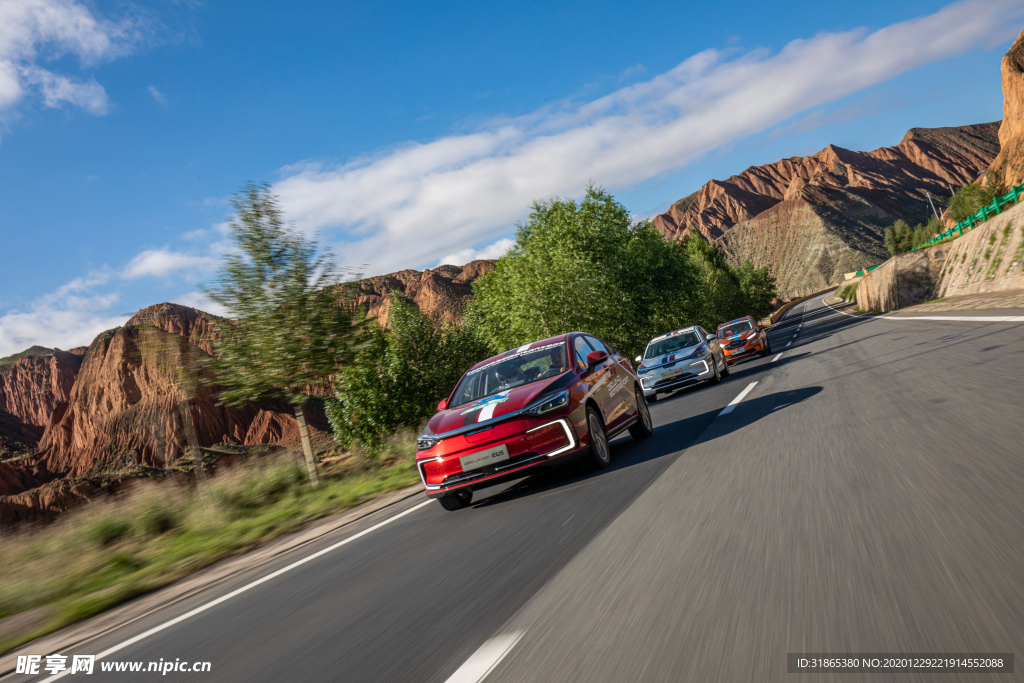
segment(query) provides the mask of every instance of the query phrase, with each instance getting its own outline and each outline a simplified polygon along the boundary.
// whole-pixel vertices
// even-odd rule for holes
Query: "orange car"
[[[745,358],[758,354],[763,357],[771,354],[771,347],[764,329],[759,326],[756,320],[749,315],[741,318],[719,325],[716,333],[716,337],[724,352],[726,363],[733,363]]]

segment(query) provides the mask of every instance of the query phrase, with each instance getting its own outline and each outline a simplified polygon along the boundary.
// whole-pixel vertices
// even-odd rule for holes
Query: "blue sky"
[[[207,307],[196,284],[208,280],[225,246],[222,225],[231,213],[227,198],[249,179],[272,182],[297,228],[320,234],[345,263],[371,274],[499,254],[534,198],[580,195],[589,180],[608,188],[638,216],[654,215],[703,184],[779,158],[812,153],[830,143],[857,150],[896,144],[908,128],[976,123],[1001,119],[1000,58],[1024,24],[1024,3],[999,0],[944,2],[661,2],[375,3],[173,2],[134,3],[73,0],[3,0],[0,14],[0,356],[37,344],[64,348],[85,343],[143,306],[167,300]]]

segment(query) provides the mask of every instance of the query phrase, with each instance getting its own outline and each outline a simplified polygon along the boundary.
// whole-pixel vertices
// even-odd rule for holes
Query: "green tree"
[[[889,253],[893,256],[906,252],[913,248],[913,229],[904,219],[898,219],[893,225],[885,229],[883,241]]]
[[[693,316],[696,274],[681,245],[668,241],[647,221],[632,221],[627,209],[601,188],[590,187],[581,202],[558,198],[535,203],[527,221],[517,227],[515,247],[498,261],[494,270],[474,283],[475,298],[467,311],[467,322],[495,352],[536,340],[576,330],[590,331],[629,355],[639,352],[652,336],[681,325]]]
[[[746,315],[760,319],[768,316],[773,311],[772,302],[777,297],[776,282],[767,267],[755,268],[749,260],[738,266],[731,266],[723,249],[716,243],[709,243],[694,236],[686,241],[686,252],[698,271],[697,304],[692,320],[709,329],[714,329],[720,323]]]
[[[392,292],[388,304],[388,316],[386,328],[371,320],[361,331],[363,343],[353,363],[341,369],[335,379],[336,400],[328,402],[327,415],[336,436],[347,448],[358,442],[369,455],[377,454],[388,436],[401,427],[417,428],[435,412],[437,402],[447,396],[463,373],[472,365],[490,355],[488,348],[463,325],[442,323],[422,313],[417,306],[401,295]]]
[[[353,322],[353,309],[335,286],[345,273],[334,264],[332,254],[285,224],[277,199],[266,184],[247,183],[232,199],[235,214],[228,227],[235,249],[228,252],[214,282],[203,289],[210,298],[224,307],[232,319],[219,325],[215,354],[209,366],[222,390],[219,400],[229,405],[239,405],[268,398],[283,399],[293,406],[300,428],[303,450],[312,483],[319,484],[303,407],[309,400],[308,388],[324,383],[354,356],[357,327]]]
[[[1005,183],[1003,174],[999,170],[990,168],[986,172],[983,179],[966,185],[957,190],[950,199],[948,217],[955,222],[961,222],[973,215],[984,206],[991,204],[994,198],[1006,194],[1008,190]]]

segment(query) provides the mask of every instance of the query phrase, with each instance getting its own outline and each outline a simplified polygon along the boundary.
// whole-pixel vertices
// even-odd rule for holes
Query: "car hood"
[[[555,377],[510,389],[481,399],[438,412],[429,422],[425,434],[441,434],[479,423],[517,411],[529,405],[554,386],[563,384],[568,372]]]
[[[697,344],[690,347],[683,348],[661,356],[643,360],[638,368],[644,370],[657,367],[680,360],[687,358],[694,353],[701,344]]]

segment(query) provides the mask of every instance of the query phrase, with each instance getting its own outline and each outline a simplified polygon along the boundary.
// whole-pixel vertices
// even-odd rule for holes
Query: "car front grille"
[[[450,475],[443,480],[441,486],[445,488],[465,484],[529,464],[539,461],[545,456],[527,452],[518,456],[514,459],[503,462],[499,465],[486,467],[475,470]]]

